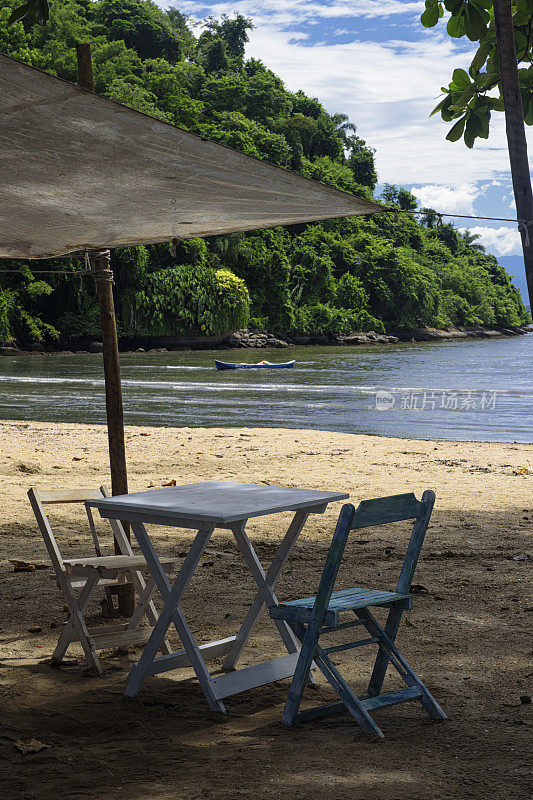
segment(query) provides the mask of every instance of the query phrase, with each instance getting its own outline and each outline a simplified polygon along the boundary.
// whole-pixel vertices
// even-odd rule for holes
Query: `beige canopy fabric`
[[[166,124],[0,54],[0,258],[45,258],[90,248],[128,246],[257,229],[319,220],[377,213],[384,207],[336,190]]]

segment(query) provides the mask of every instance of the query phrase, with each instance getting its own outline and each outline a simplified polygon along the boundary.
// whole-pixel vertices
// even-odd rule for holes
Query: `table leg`
[[[269,588],[273,589],[281,571],[286,563],[299,535],[309,516],[309,511],[302,510],[296,512],[286,533],[264,578],[265,582]],[[234,642],[223,664],[223,669],[234,669],[237,662],[249,638],[264,604],[265,600],[263,591],[258,591],[237,634]],[[252,547],[246,536],[247,546]],[[288,652],[296,652],[293,648]],[[298,644],[295,649],[299,649]],[[269,603],[271,599],[269,595]]]
[[[136,695],[154,660],[170,624],[174,623],[179,636],[212,710],[225,712],[224,704],[215,698],[212,688],[211,677],[188,625],[179,606],[182,598],[212,534],[215,526],[208,526],[198,531],[175,581],[172,587],[161,564],[143,523],[133,522],[132,529],[165,603],[139,661],[131,668],[125,695],[132,697]]]
[[[246,534],[244,524],[237,526],[231,528],[243,556],[258,587],[262,600],[259,610],[261,609],[263,603],[269,606],[278,604],[277,599],[272,587],[267,580],[267,576],[256,554],[251,542]],[[293,632],[287,623],[283,620],[275,620],[276,625],[289,653],[295,653],[299,651],[299,644]]]

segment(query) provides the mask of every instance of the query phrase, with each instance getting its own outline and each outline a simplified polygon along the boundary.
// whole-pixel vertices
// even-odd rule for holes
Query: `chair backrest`
[[[420,501],[411,493],[361,501],[357,509],[351,504],[345,504],[341,509],[320,582],[315,603],[315,616],[319,616],[326,610],[329,603],[349,535],[352,530],[389,524],[394,522],[414,520],[412,530],[396,588],[397,593],[407,594],[410,588],[432,512],[435,500],[435,493],[431,490],[425,490]]]
[[[28,496],[48,552],[56,573],[66,571],[64,566],[63,559],[47,515],[44,506],[48,505],[69,504],[76,503],[83,504],[87,501],[109,496],[109,492],[104,485],[97,488],[87,488],[71,490],[48,490],[40,491],[32,487],[28,492]],[[87,516],[94,548],[97,556],[101,556],[102,552],[91,509],[84,505]],[[122,550],[126,537],[120,522],[113,521],[112,527],[115,538],[121,545]]]

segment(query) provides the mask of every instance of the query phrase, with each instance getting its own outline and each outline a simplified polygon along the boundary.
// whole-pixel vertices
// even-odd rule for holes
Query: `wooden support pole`
[[[76,43],[76,49],[78,68],[78,82],[81,87],[94,93],[95,89],[90,44],[86,43]]]
[[[106,406],[112,494],[126,494],[128,490],[127,477],[120,367],[115,314],[113,296],[113,274],[110,268],[110,250],[100,250],[90,252],[91,273],[95,281],[100,313],[102,333],[102,349],[105,384]]]
[[[107,421],[112,495],[128,493],[120,367],[115,313],[113,295],[113,274],[110,267],[110,251],[106,249],[90,252],[91,271],[95,281],[101,321]],[[76,44],[78,63],[79,84],[84,88],[95,92],[90,44]],[[132,616],[135,606],[134,586],[126,583],[117,593],[119,609],[124,616]],[[121,552],[115,540],[115,552]],[[125,525],[126,533],[129,539],[129,527]],[[108,594],[108,603],[112,601]]]
[[[498,58],[500,63],[501,91],[504,106],[508,147],[515,201],[522,241],[525,268],[530,304],[533,310],[533,198],[525,132],[525,127],[520,89],[511,4],[510,0],[493,0],[494,13]]]

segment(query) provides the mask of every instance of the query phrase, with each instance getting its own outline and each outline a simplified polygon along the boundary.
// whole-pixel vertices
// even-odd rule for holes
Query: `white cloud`
[[[276,23],[301,22],[310,19],[333,19],[345,17],[356,18],[379,18],[403,14],[421,14],[426,4],[420,0],[409,2],[402,0],[360,0],[356,3],[351,0],[334,0],[329,4],[307,0],[256,0],[235,0],[235,2],[226,2],[222,0],[212,3],[199,0],[180,0],[180,11],[195,16],[203,16],[208,6],[210,15],[219,16],[224,13],[238,12],[251,17],[256,21],[274,18]],[[159,3],[163,7],[171,5],[173,0],[165,0]]]
[[[356,122],[359,134],[377,149],[376,161],[380,181],[405,185],[411,183],[454,184],[489,179],[507,169],[508,161],[502,121],[494,123],[490,143],[483,141],[470,152],[461,142],[453,143],[445,141],[448,126],[437,117],[429,118],[429,114],[438,101],[440,87],[449,81],[454,68],[464,64],[468,57],[458,52],[455,43],[448,37],[423,37],[418,43],[394,40],[385,42],[356,41],[339,44],[302,45],[290,42],[290,35],[271,24],[253,30],[248,51],[261,59],[283,77],[291,90],[302,89],[307,93],[320,99],[329,111],[346,113]]]
[[[482,192],[482,188],[474,184],[460,184],[453,186],[447,185],[428,184],[418,187],[415,186],[410,189],[420,202],[421,207],[427,207],[444,212],[460,214],[475,214],[474,201],[479,197]]]
[[[472,233],[480,235],[480,243],[484,245],[488,251],[500,256],[519,255],[522,253],[521,239],[519,231],[515,228],[508,226],[504,226],[496,228],[481,226],[474,226],[467,229]]]
[[[425,3],[396,0],[332,0],[331,4],[298,0],[222,0],[211,4],[195,0],[181,0],[180,9],[194,18],[238,12],[252,18],[256,28],[251,32],[246,54],[260,59],[284,79],[289,90],[301,89],[320,100],[331,113],[346,112],[357,125],[359,135],[376,149],[376,163],[380,181],[404,185],[421,184],[456,186],[492,179],[508,173],[508,160],[502,114],[493,114],[490,140],[479,140],[473,150],[468,150],[462,142],[452,143],[444,140],[449,126],[437,116],[429,118],[429,114],[438,101],[440,87],[448,83],[454,68],[467,65],[474,48],[465,40],[453,40],[440,28],[425,30],[418,21]],[[354,41],[311,42],[309,34],[320,24],[342,19],[344,24],[337,31],[356,18],[374,18],[382,41],[370,41],[368,29],[363,37],[351,31]],[[398,20],[402,13],[402,22],[420,33],[416,42],[393,39],[394,19]],[[163,6],[175,0],[160,0]]]

